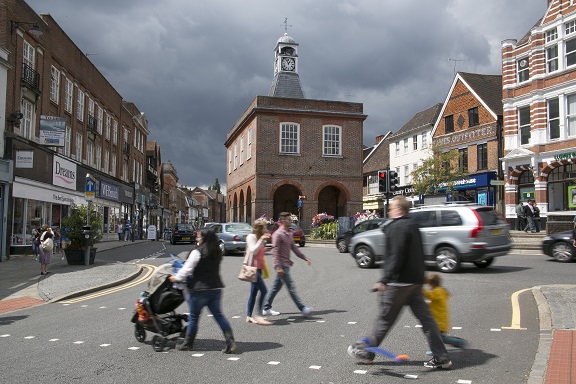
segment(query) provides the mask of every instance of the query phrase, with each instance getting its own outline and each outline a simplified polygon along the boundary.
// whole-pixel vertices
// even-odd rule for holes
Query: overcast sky
[[[278,38],[284,34],[284,19],[288,18],[288,33],[299,45],[299,75],[307,98],[361,102],[368,117],[364,124],[364,145],[372,145],[375,137],[388,131],[396,131],[416,113],[444,100],[454,77],[454,70],[481,74],[501,74],[501,40],[521,39],[546,11],[547,0],[246,0],[242,1],[226,0],[26,0],[37,13],[50,13],[59,25],[125,99],[133,102],[146,114],[151,132],[149,139],[159,142],[163,162],[171,160],[177,171],[180,185],[210,186],[217,176],[223,187],[226,181],[226,152],[223,144],[227,133],[256,95],[267,95],[273,79],[274,48]]]

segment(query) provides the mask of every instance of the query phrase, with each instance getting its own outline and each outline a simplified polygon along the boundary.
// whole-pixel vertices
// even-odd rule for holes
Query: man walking
[[[524,229],[525,232],[531,231],[531,233],[535,233],[534,218],[535,215],[534,212],[533,204],[534,200],[528,200],[528,202],[526,206],[524,206],[524,214],[526,218],[527,222],[527,224]]]
[[[292,222],[291,213],[287,212],[281,212],[279,219],[281,225],[274,233],[272,237],[272,251],[274,267],[276,272],[276,276],[271,288],[268,293],[265,300],[262,313],[263,316],[278,315],[281,313],[272,309],[272,304],[275,296],[285,283],[289,293],[295,304],[305,317],[310,315],[312,309],[304,305],[297,293],[290,273],[290,267],[294,264],[290,259],[291,250],[300,258],[310,265],[311,261],[296,247],[290,227]]]
[[[348,354],[365,362],[372,362],[375,354],[364,349],[373,346],[379,346],[395,322],[405,305],[409,305],[413,313],[420,322],[434,358],[423,364],[425,367],[433,369],[449,369],[452,365],[437,325],[424,299],[423,292],[424,274],[425,270],[423,244],[418,226],[408,214],[411,203],[404,196],[395,196],[389,205],[389,216],[393,221],[384,228],[386,239],[386,256],[382,278],[375,284],[373,289],[379,292],[379,314],[375,322],[371,336],[359,340],[348,348]]]
[[[517,206],[516,205],[517,223],[516,228],[519,232],[520,231],[524,230],[525,226],[526,226],[524,212],[524,206],[523,204],[520,200]]]

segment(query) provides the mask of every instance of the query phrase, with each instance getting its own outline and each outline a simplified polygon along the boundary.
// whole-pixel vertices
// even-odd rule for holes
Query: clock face
[[[289,71],[293,71],[295,68],[295,63],[294,59],[290,58],[283,58],[282,61],[282,69]]]

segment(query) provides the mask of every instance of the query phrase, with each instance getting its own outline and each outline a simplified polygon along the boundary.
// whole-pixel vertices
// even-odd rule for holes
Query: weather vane
[[[287,33],[287,29],[288,27],[292,27],[292,25],[288,25],[287,22],[287,18],[288,20],[287,16],[284,21],[284,22],[285,23],[280,26],[284,26],[285,30],[286,34]]]

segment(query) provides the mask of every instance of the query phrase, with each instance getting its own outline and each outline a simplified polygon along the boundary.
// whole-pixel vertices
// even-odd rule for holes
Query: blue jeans
[[[198,330],[199,316],[203,308],[207,307],[223,332],[232,329],[228,321],[224,316],[221,310],[222,289],[216,289],[214,290],[191,291],[188,301],[190,313],[188,319],[188,323],[186,333],[195,335]]]
[[[257,272],[257,281],[252,283],[251,282],[250,294],[248,302],[247,312],[247,316],[250,317],[252,316],[255,305],[258,292],[260,292],[260,296],[258,301],[259,315],[261,314],[263,307],[263,303],[267,293],[267,289],[263,279],[262,278],[262,270],[258,269]]]
[[[301,312],[305,306],[296,292],[295,286],[290,274],[290,268],[286,266],[281,266],[284,273],[281,277],[277,272],[274,281],[266,298],[264,305],[264,310],[268,310],[272,308],[272,303],[276,295],[285,283],[289,293],[293,301]]]

